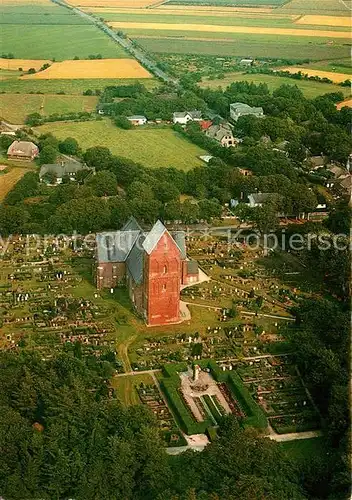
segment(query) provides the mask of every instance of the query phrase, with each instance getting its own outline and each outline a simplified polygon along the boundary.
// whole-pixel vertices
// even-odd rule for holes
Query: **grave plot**
[[[272,428],[279,434],[314,430],[320,427],[320,418],[312,401],[309,394],[303,385],[290,356],[275,356],[277,357],[256,358],[233,364],[242,380],[252,394],[254,398],[263,409]]]
[[[154,384],[145,384],[142,382],[136,389],[141,402],[141,403],[146,405],[152,411],[156,418],[161,435],[164,441],[167,446],[182,446],[188,444],[178,428],[176,423],[168,407],[160,393],[158,387]]]

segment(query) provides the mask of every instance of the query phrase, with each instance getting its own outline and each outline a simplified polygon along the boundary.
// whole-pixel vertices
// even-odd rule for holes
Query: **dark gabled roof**
[[[78,162],[69,162],[71,163],[57,164],[46,164],[42,165],[40,169],[39,176],[41,178],[49,172],[54,174],[58,177],[62,177],[66,175],[73,174],[77,173],[78,171],[85,170],[91,170],[93,169]]]
[[[199,269],[198,268],[198,262],[194,260],[191,260],[187,261],[187,274],[198,274]]]
[[[180,249],[181,257],[182,260],[186,259],[186,249],[185,232],[183,231],[174,231],[176,232],[172,232],[171,235],[176,243],[179,249]]]
[[[128,231],[122,231],[98,233],[96,236],[97,250],[97,258],[99,263],[108,262],[124,262],[130,252],[140,233],[140,231],[126,230]]]
[[[128,271],[132,277],[136,284],[141,284],[143,281],[144,257],[143,243],[145,239],[147,233],[140,233],[136,241],[127,258],[126,262]]]
[[[142,231],[142,229],[135,218],[132,216],[131,216],[126,223],[122,228],[121,231],[127,231],[131,230],[136,231]]]

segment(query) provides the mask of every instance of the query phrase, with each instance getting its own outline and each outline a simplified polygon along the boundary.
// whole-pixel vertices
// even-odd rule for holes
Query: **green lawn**
[[[116,155],[127,157],[148,167],[173,167],[184,170],[188,170],[202,163],[198,156],[207,152],[183,138],[170,128],[156,128],[152,126],[142,127],[131,130],[124,130],[117,128],[108,118],[100,121],[73,123],[48,123],[37,128],[37,133],[51,132],[60,139],[70,136],[76,138],[83,149],[95,146],[106,146]]]
[[[130,57],[127,53],[99,29],[91,25],[47,25],[47,26],[24,24],[3,24],[1,27],[1,53],[7,53],[12,52],[16,58],[33,59],[54,59],[59,60],[72,59],[76,56],[87,59],[90,54],[100,54],[105,58],[126,58]]]
[[[128,406],[137,404],[141,403],[136,389],[141,383],[148,385],[154,384],[153,379],[150,374],[139,374],[128,376],[116,377],[111,380],[111,384],[116,391],[117,395],[121,402],[124,406]]]
[[[207,55],[264,58],[285,58],[295,60],[309,59],[314,60],[321,60],[345,58],[349,57],[349,41],[342,39],[329,46],[324,38],[292,37],[284,36],[276,37],[269,35],[254,35],[223,33],[191,32],[183,32],[179,37],[175,32],[158,30],[157,37],[155,31],[147,30],[128,30],[130,36],[148,51],[157,53]],[[188,39],[184,37],[190,37],[195,39]]]
[[[304,439],[284,442],[279,444],[284,450],[292,459],[296,460],[301,463],[310,459],[317,456],[322,456],[326,451],[326,445],[325,441],[323,437],[316,437],[318,438]]]
[[[106,86],[117,85],[126,85],[135,83],[136,79],[74,79],[70,80],[66,79],[42,80],[21,80],[17,79],[18,75],[11,75],[18,72],[0,72],[0,77],[6,78],[0,81],[0,92],[13,93],[19,93],[24,94],[35,93],[54,94],[60,92],[64,92],[71,95],[77,94],[81,95],[86,89],[97,90],[103,90]],[[150,90],[154,88],[158,85],[158,80],[152,79],[143,79],[142,83]]]
[[[293,85],[297,85],[302,91],[307,98],[314,98],[319,95],[334,92],[343,92],[346,97],[348,97],[350,93],[349,88],[330,84],[321,83],[313,81],[295,80],[296,79],[275,76],[260,74],[246,74],[236,73],[226,75],[224,79],[210,80],[206,80],[201,83],[201,87],[205,88],[208,87],[214,89],[218,88],[220,85],[223,89],[235,81],[249,81],[257,84],[262,83],[266,83],[271,91],[284,84]]]
[[[0,117],[10,122],[19,124],[24,122],[27,115],[34,112],[39,112],[44,115],[48,115],[56,113],[61,114],[70,112],[91,111],[95,109],[98,97],[94,96],[51,95],[29,94],[0,94]]]

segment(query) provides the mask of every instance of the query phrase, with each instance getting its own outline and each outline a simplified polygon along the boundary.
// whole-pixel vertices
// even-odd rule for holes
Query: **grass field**
[[[323,437],[318,437],[317,438],[307,439],[303,439],[291,441],[280,443],[280,445],[285,452],[292,458],[296,460],[302,464],[302,462],[307,461],[314,457],[322,455],[325,452],[327,447]]]
[[[213,89],[220,87],[224,88],[234,82],[243,80],[252,82],[256,84],[262,83],[266,83],[271,91],[284,84],[295,85],[300,89],[307,98],[313,98],[322,94],[340,91],[347,97],[350,95],[350,90],[346,87],[338,87],[332,84],[326,84],[312,81],[296,80],[289,78],[260,74],[253,74],[234,73],[230,74],[227,74],[224,79],[203,81],[200,85],[204,88],[208,87]]]
[[[125,58],[129,56],[122,49],[102,32],[93,26],[89,25],[74,26],[72,25],[50,25],[43,27],[32,25],[21,25],[17,24],[13,25],[6,24],[1,26],[1,49],[2,53],[7,53],[12,52],[16,58],[31,59],[54,59],[59,60],[72,59],[76,56],[87,59],[90,54],[96,54],[100,53],[104,58]]]
[[[95,109],[98,98],[93,96],[50,95],[30,94],[0,94],[0,117],[5,120],[17,124],[24,123],[26,116],[31,113],[38,112],[45,116],[56,113],[61,114],[70,112],[91,111]]]
[[[32,79],[36,80],[55,79],[92,79],[96,78],[111,79],[115,79],[126,78],[131,79],[135,78],[142,79],[151,77],[151,74],[139,64],[139,62],[133,59],[102,59],[100,60],[92,60],[66,61],[54,63],[48,68],[43,71],[32,74],[24,75],[21,79]]]
[[[1,13],[0,24],[18,24],[49,25],[68,24],[77,25],[88,24],[87,20],[81,17],[76,15],[68,9],[63,8],[51,2],[44,4],[38,4],[30,2],[19,2],[7,4],[2,2],[0,10]]]
[[[207,154],[204,150],[184,139],[170,128],[138,128],[128,131],[117,128],[110,120],[106,119],[101,121],[74,123],[48,123],[36,128],[37,134],[51,132],[60,139],[70,136],[76,138],[83,150],[93,146],[106,146],[116,155],[127,157],[148,167],[173,167],[183,170],[189,170],[203,162],[197,156]]]
[[[184,37],[178,37],[170,32],[165,32],[164,38],[159,31],[157,37],[153,31],[146,34],[136,33],[130,35],[148,51],[156,53],[193,54],[246,57],[250,56],[256,58],[285,58],[295,60],[309,59],[314,60],[331,59],[331,60],[349,57],[349,47],[341,43],[330,45],[324,40],[319,41],[312,39],[304,41],[299,37],[280,37],[280,43],[279,45],[276,37],[266,36],[261,36],[251,37],[247,35],[236,35],[231,39],[227,34],[227,39],[209,39],[205,38],[206,33],[199,34],[191,32],[191,36],[184,34]]]
[[[306,14],[329,15],[342,15],[349,16],[352,5],[351,0],[318,0],[291,0],[283,5],[279,10],[282,12],[294,13],[299,15]]]
[[[16,78],[2,75],[0,71],[0,92],[25,94],[34,93],[54,94],[60,92],[64,92],[71,95],[81,95],[83,91],[88,89],[95,90],[101,90],[109,85],[122,85],[135,83],[135,80],[131,79],[65,79],[43,80],[22,80],[18,79],[18,74]],[[158,85],[158,81],[155,79],[143,79],[143,84],[149,89],[153,89]]]
[[[154,383],[151,375],[147,374],[137,374],[139,375],[121,376],[112,378],[111,384],[116,391],[117,395],[121,402],[124,406],[128,406],[138,404],[140,403],[140,401],[136,388],[142,383],[150,385]]]
[[[109,7],[144,8],[155,4],[160,3],[160,0],[68,0],[67,4],[83,7],[91,7],[89,6],[98,7],[103,7],[107,8]]]
[[[28,170],[25,168],[10,167],[9,171],[0,175],[0,203],[5,198],[7,194],[15,185]]]

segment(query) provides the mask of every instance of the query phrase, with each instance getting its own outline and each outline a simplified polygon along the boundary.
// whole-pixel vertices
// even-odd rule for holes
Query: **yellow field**
[[[150,73],[139,64],[136,60],[130,59],[102,59],[100,60],[69,60],[61,62],[53,63],[50,67],[45,70],[35,74],[21,76],[21,79],[103,79],[144,78],[151,78]]]
[[[344,27],[351,27],[351,17],[333,16],[329,16],[309,15],[305,15],[296,21],[296,24],[318,25],[323,26]]]
[[[352,108],[352,98],[348,98],[341,102],[336,105],[336,108],[339,110],[343,108],[343,107],[347,107]]]
[[[25,168],[12,168],[9,172],[2,175],[0,175],[0,202],[5,198],[8,193],[25,173],[29,170]]]
[[[109,7],[143,8],[160,2],[160,0],[70,0],[66,3],[76,6],[81,7],[102,7],[109,8]]]
[[[291,73],[296,73],[300,71],[304,74],[308,74],[308,76],[318,76],[321,78],[327,78],[331,80],[335,83],[339,83],[351,78],[351,75],[342,73],[329,72],[311,69],[304,67],[295,67],[289,66],[291,67],[279,68],[284,71],[288,71]]]
[[[18,70],[18,68],[22,68],[24,71],[28,71],[28,69],[33,68],[38,71],[45,63],[52,63],[48,60],[42,60],[20,59],[10,59],[0,58],[0,69],[11,70]]]
[[[301,36],[311,37],[338,38],[349,38],[348,32],[329,31],[321,30],[309,30],[297,29],[275,28],[254,27],[232,26],[207,25],[191,24],[179,24],[157,23],[123,22],[110,22],[109,25],[115,28],[127,29],[134,29],[174,31],[214,32],[231,33],[259,34],[268,35]]]

